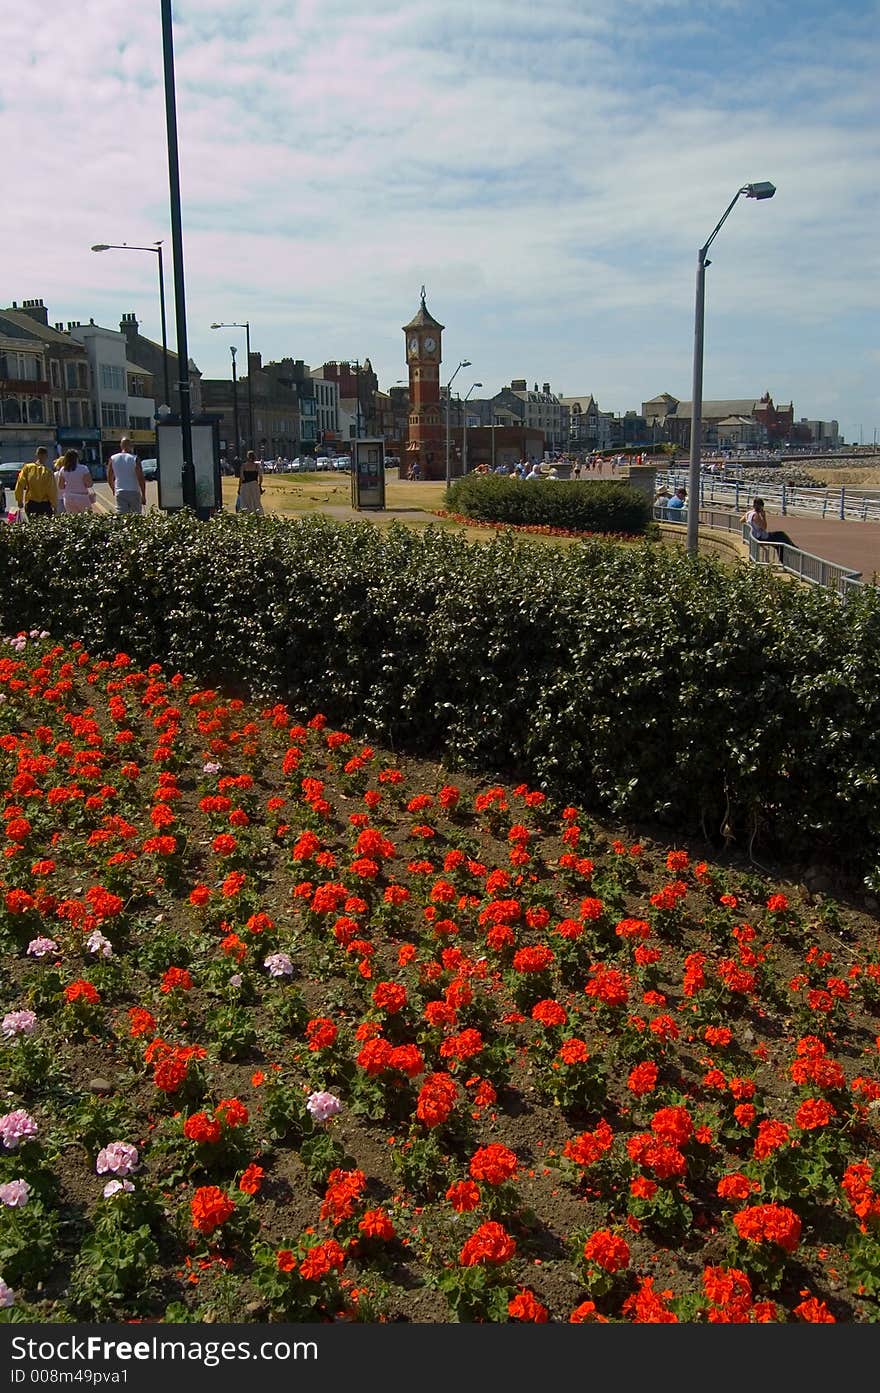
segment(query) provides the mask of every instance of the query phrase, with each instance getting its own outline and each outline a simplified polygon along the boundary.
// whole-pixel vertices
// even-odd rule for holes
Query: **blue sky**
[[[288,354],[311,362],[369,356],[385,387],[406,374],[402,332],[426,283],[431,311],[443,322],[446,376],[464,356],[488,395],[516,377],[550,383],[562,395],[593,393],[604,410],[624,411],[663,390],[690,397],[695,255],[739,185],[769,178],[779,189],[772,202],[740,201],[715,243],[707,282],[705,396],[793,399],[797,417],[837,418],[849,440],[879,430],[878,219],[880,16],[877,3],[818,4],[815,0],[543,0],[371,0],[175,0],[175,33],[190,352],[207,376],[228,373],[230,332],[209,329],[213,319],[250,319],[252,343],[267,359]],[[51,0],[37,26],[23,5],[0,12],[5,203],[0,301],[42,296],[54,321],[90,317],[115,327],[122,312],[135,310],[147,333],[159,337],[154,263],[144,255],[88,252],[92,242],[167,242],[170,247],[159,0]]]

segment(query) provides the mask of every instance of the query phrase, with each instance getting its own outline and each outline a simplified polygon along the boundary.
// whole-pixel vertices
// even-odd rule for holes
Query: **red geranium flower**
[[[607,1229],[602,1229],[592,1234],[584,1246],[584,1256],[588,1263],[593,1263],[610,1274],[626,1268],[630,1259],[630,1248],[624,1239]]]
[[[210,1234],[223,1225],[234,1212],[235,1206],[226,1193],[217,1186],[206,1186],[198,1188],[190,1203],[193,1228],[204,1234]]]

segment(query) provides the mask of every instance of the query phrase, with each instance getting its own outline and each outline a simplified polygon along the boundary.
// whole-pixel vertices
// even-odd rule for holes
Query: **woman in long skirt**
[[[252,450],[247,452],[246,458],[241,470],[238,495],[240,512],[262,513],[263,471],[261,461],[256,459],[255,452]]]

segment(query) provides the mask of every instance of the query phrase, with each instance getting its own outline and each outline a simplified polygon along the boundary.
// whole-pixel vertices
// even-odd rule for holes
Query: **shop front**
[[[104,478],[101,454],[101,431],[97,428],[75,427],[58,427],[56,431],[56,439],[57,455],[63,455],[68,449],[77,449],[80,461],[88,467],[94,478]]]

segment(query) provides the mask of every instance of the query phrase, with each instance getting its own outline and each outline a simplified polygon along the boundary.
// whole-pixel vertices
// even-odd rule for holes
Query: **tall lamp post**
[[[467,474],[467,419],[466,406],[472,391],[483,386],[482,382],[476,382],[471,386],[463,400],[463,404],[465,409],[463,417],[462,433],[463,437],[462,442],[462,475]]]
[[[156,254],[158,261],[159,289],[164,381],[164,404],[171,405],[171,398],[167,338],[162,241],[158,240],[153,246],[138,246],[126,244],[95,244],[90,248],[94,252],[101,252],[112,249],[139,250]]]
[[[255,449],[255,434],[253,404],[251,360],[250,333],[250,328],[248,320],[243,322],[215,322],[210,325],[211,329],[218,329],[222,327],[241,327],[245,329],[246,335],[246,348],[248,367],[247,383],[248,403],[248,444],[250,449]]]
[[[192,421],[187,334],[177,120],[173,46],[172,0],[161,0],[161,8],[170,206],[174,279],[182,455],[181,485],[183,506],[196,510],[197,498],[192,436]]]
[[[446,391],[446,445],[445,468],[445,480],[447,489],[451,484],[451,435],[450,420],[451,398],[451,386],[462,367],[471,366],[470,360],[462,360],[453,373],[447,384]]]
[[[238,406],[236,360],[236,346],[230,346],[230,350],[232,362],[232,388],[233,422],[235,445],[235,458],[240,460],[241,452]]]
[[[699,249],[696,293],[693,374],[692,409],[687,515],[687,552],[694,557],[698,551],[700,468],[702,421],[703,333],[704,327],[705,271],[710,262],[707,257],[707,251],[741,195],[759,200],[772,198],[777,189],[771,182],[761,182],[745,185],[739,189],[704,245]]]

